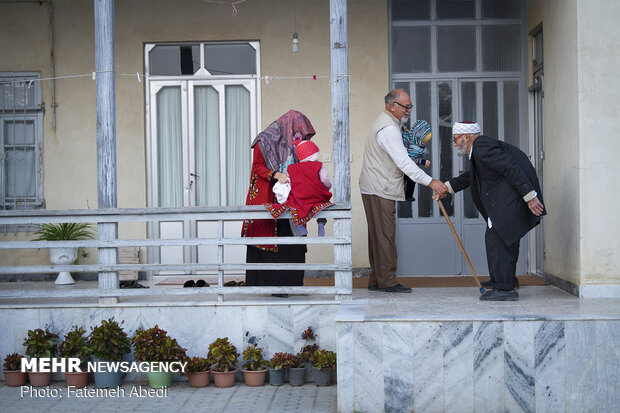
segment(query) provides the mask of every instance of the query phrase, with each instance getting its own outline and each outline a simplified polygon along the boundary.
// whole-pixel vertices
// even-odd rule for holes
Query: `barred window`
[[[31,209],[43,207],[42,184],[41,146],[42,142],[42,121],[43,111],[41,101],[40,86],[38,81],[39,75],[35,73],[0,73],[0,209]]]

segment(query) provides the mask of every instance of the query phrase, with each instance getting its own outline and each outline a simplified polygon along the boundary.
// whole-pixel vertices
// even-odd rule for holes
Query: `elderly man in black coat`
[[[453,194],[468,187],[470,187],[473,201],[487,223],[485,242],[488,265],[493,289],[485,292],[479,299],[485,301],[514,301],[518,299],[518,294],[514,288],[516,284],[515,274],[519,250],[519,240],[539,223],[542,215],[546,213],[536,172],[526,154],[514,146],[480,134],[480,126],[473,122],[456,122],[453,126],[453,140],[460,156],[470,156],[471,166],[469,170],[445,183]]]

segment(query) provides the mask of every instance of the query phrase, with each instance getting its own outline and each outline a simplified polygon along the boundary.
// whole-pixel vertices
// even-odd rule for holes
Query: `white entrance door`
[[[151,181],[150,190],[151,204],[159,207],[245,205],[251,165],[250,140],[257,134],[256,83],[252,80],[233,79],[229,80],[163,80],[150,82],[150,175]],[[154,237],[167,238],[218,237],[217,223],[185,220],[172,222],[163,222],[150,229]],[[174,246],[161,248],[153,254],[153,261],[164,263],[217,263],[217,247]],[[225,246],[224,259],[227,263],[245,262],[245,246]],[[241,222],[229,222],[224,224],[224,236],[234,236],[240,234]]]
[[[444,182],[469,168],[469,158],[457,156],[452,139],[452,125],[455,120],[471,120],[481,124],[483,134],[500,139],[519,147],[521,143],[521,104],[520,79],[498,79],[455,78],[429,81],[398,82],[394,86],[409,91],[414,105],[412,119],[426,120],[431,124],[432,134],[428,158],[432,164],[428,174]],[[432,190],[416,184],[415,202],[397,202],[397,221],[398,275],[445,275],[472,274],[436,202],[431,199]],[[488,274],[488,269],[484,244],[485,223],[472,201],[470,191],[464,190],[454,196],[445,197],[442,201],[477,274]],[[517,266],[517,274],[526,272],[527,244],[525,237],[521,244],[520,256]]]

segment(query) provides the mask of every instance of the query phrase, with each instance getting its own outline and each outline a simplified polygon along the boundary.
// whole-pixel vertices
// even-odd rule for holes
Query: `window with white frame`
[[[42,121],[43,111],[38,73],[29,72],[25,73],[0,73],[0,209],[6,210],[13,209],[32,209],[44,207],[42,192],[42,158],[41,154],[42,138]]]
[[[259,94],[259,57],[258,42],[205,42],[188,44],[146,44],[145,55],[147,61],[149,122],[150,174],[153,183],[150,193],[151,204],[159,206],[193,206],[244,205],[251,161],[250,142],[258,132],[259,118],[258,98]]]

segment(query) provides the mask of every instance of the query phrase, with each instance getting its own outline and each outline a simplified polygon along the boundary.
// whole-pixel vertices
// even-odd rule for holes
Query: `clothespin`
[[[96,72],[92,72],[92,80],[96,80]]]
[[[136,72],[138,83],[141,83],[141,77],[139,72]]]
[[[313,75],[313,80],[317,80],[317,76],[315,75]]]

